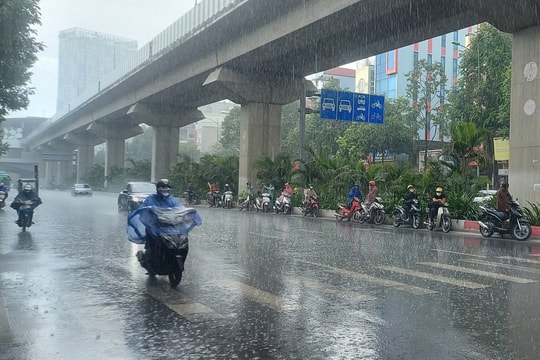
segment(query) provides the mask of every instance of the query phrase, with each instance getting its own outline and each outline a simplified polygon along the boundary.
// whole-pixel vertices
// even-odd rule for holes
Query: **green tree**
[[[0,6],[0,124],[10,111],[26,109],[29,102],[29,95],[34,94],[34,89],[28,86],[32,74],[29,70],[37,59],[37,53],[43,50],[44,45],[36,40],[37,31],[34,27],[41,24],[38,0],[1,0]],[[0,154],[7,152],[7,144],[0,143]]]
[[[484,149],[488,163],[487,169],[490,179],[495,171],[493,137],[508,137],[510,120],[510,96],[511,62],[512,57],[511,48],[511,35],[500,31],[488,23],[483,23],[476,34],[471,40],[467,48],[461,53],[460,72],[461,76],[456,87],[452,90],[448,97],[450,104],[448,111],[449,117],[454,120],[468,121],[472,122],[479,128],[486,130],[486,140],[484,144]]]
[[[424,59],[415,62],[414,69],[407,74],[407,97],[412,100],[411,117],[416,119],[418,128],[424,128],[425,143],[424,148],[425,152],[424,157],[424,163],[427,164],[429,141],[433,140],[439,129],[439,135],[448,130],[448,126],[445,121],[445,114],[443,92],[447,79],[443,68],[440,62],[433,63],[429,63]]]
[[[240,122],[241,106],[234,106],[229,112],[229,113],[224,119],[221,125],[222,128],[220,141],[221,147],[220,154],[231,156],[239,156],[240,150]]]
[[[377,124],[355,123],[350,126],[341,137],[337,139],[338,148],[337,155],[341,158],[356,162],[365,160],[368,153],[379,153],[384,154],[386,150],[392,150],[395,154],[411,152],[412,146],[412,134],[416,133],[417,129],[414,122],[409,120],[408,114],[411,110],[406,99],[401,98],[396,100],[390,99],[385,104],[384,124]]]

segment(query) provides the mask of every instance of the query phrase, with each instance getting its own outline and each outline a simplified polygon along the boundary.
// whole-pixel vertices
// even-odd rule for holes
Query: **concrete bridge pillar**
[[[255,181],[255,175],[252,171],[252,162],[262,157],[268,157],[273,158],[281,152],[281,124],[282,106],[280,105],[251,102],[241,105],[240,124],[240,145],[239,168],[239,185],[238,189],[243,189],[244,185],[247,181]]]
[[[90,133],[86,132],[81,134],[71,133],[65,135],[63,139],[77,146],[76,153],[77,151],[76,174],[76,181],[80,183],[80,180],[85,178],[86,175],[91,169],[94,164],[94,146],[103,142],[103,140]]]
[[[513,34],[511,95],[510,128],[509,189],[514,198],[519,198],[521,205],[527,206],[527,201],[534,203],[540,203],[540,141],[540,88],[540,26],[526,29]]]
[[[210,73],[203,85],[210,90],[218,93],[236,103],[241,104],[240,147],[238,189],[243,189],[247,180],[256,181],[252,167],[252,161],[263,157],[273,158],[280,153],[281,121],[282,106],[298,99],[307,92],[317,92],[316,87],[312,82],[294,74],[288,74],[278,77],[262,73],[242,73],[225,67],[221,67]]]
[[[113,167],[124,168],[125,156],[125,140],[132,137],[143,133],[144,131],[140,126],[124,121],[116,121],[112,120],[106,123],[104,122],[95,122],[89,125],[86,130],[97,137],[104,139],[106,144],[105,151],[104,187],[106,190],[109,182],[110,182],[111,170]]]
[[[179,146],[179,128],[199,120],[204,119],[204,115],[197,109],[169,108],[158,108],[141,104],[135,104],[128,111],[127,116],[133,121],[139,123],[145,123],[153,128],[152,153],[152,158],[151,181],[156,181],[167,176],[172,165],[178,164]]]

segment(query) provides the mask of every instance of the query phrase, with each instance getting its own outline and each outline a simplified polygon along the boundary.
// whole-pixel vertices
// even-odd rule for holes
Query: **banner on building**
[[[509,159],[510,146],[509,141],[508,139],[498,138],[494,138],[493,143],[494,141],[494,157],[496,161],[508,161]]]

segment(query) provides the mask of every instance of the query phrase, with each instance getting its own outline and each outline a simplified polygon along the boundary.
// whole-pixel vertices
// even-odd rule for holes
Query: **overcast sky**
[[[39,59],[32,70],[33,74],[31,86],[35,88],[35,94],[30,99],[30,104],[27,110],[11,113],[7,117],[17,117],[32,116],[51,117],[55,114],[57,87],[58,59],[58,35],[60,31],[75,27],[86,29],[137,40],[139,48],[145,44],[188,11],[195,5],[195,0],[48,0],[40,0],[42,26],[38,27],[38,40],[46,44],[46,49],[38,55]]]

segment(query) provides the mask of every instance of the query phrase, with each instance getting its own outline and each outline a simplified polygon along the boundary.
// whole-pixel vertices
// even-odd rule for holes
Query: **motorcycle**
[[[176,288],[181,281],[185,262],[189,248],[188,234],[194,227],[202,224],[202,220],[195,209],[183,207],[163,208],[149,206],[136,209],[128,216],[128,240],[137,244],[145,244],[145,251],[140,250],[135,254],[138,260],[149,276],[164,275],[168,276],[171,288]]]
[[[225,191],[223,195],[223,205],[222,203],[223,208],[232,208],[233,204],[233,192],[229,190],[230,191]]]
[[[353,222],[360,222],[361,215],[360,210],[362,208],[359,197],[354,197],[352,202],[350,208],[345,204],[338,204],[338,208],[334,214],[337,221],[341,221],[344,219],[351,220],[351,218]]]
[[[306,216],[310,214],[315,217],[319,217],[319,205],[317,196],[311,196],[310,199],[304,202],[303,211],[303,215]]]
[[[269,211],[270,207],[270,194],[266,192],[262,193],[259,193],[255,201],[254,205],[257,212],[262,211],[266,213]]]
[[[187,204],[192,205],[198,204],[198,198],[195,192],[193,191],[185,191],[183,195],[185,200]]]
[[[291,194],[284,192],[282,192],[282,196],[276,200],[274,207],[275,213],[278,214],[282,212],[286,215],[287,215],[291,214],[292,210],[291,199]],[[280,198],[282,199],[280,202]]]
[[[21,228],[24,233],[33,223],[33,215],[35,206],[35,201],[31,200],[15,200],[11,206],[16,210],[18,214],[18,218],[16,222],[19,227]]]
[[[207,201],[211,208],[212,207],[222,207],[222,196],[219,191],[212,191],[207,193]]]
[[[490,237],[497,231],[502,237],[505,234],[510,234],[513,239],[521,241],[527,240],[532,235],[532,229],[529,221],[524,216],[521,208],[518,202],[513,200],[509,202],[510,207],[509,212],[509,217],[507,218],[505,214],[487,206],[480,206],[480,213],[478,221],[480,228],[480,232],[483,237]]]
[[[0,191],[0,209],[1,209],[5,207],[5,201],[7,197],[7,193],[3,191]]]
[[[412,199],[410,210],[409,209],[408,215],[405,210],[401,205],[397,205],[393,213],[393,223],[394,227],[398,227],[403,224],[411,225],[413,229],[418,229],[420,225],[421,221],[421,212],[419,202],[417,199]]]
[[[239,209],[240,211],[244,209],[248,210],[246,211],[251,211],[255,206],[256,199],[255,201],[253,194],[248,194],[248,195],[247,199],[239,199]]]
[[[368,205],[364,202],[361,207],[360,211],[360,215],[359,222],[363,223],[366,221],[371,222],[378,225],[384,223],[385,217],[385,213],[384,208],[383,201],[381,197],[376,197],[375,201]]]
[[[448,233],[452,228],[452,223],[451,216],[448,209],[448,205],[449,204],[445,203],[438,208],[437,215],[435,221],[429,218],[429,208],[428,211],[428,217],[425,223],[427,227],[427,229],[431,231],[437,228],[441,228],[443,232]]]

